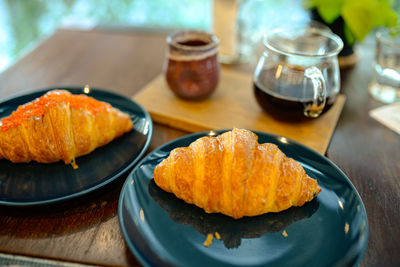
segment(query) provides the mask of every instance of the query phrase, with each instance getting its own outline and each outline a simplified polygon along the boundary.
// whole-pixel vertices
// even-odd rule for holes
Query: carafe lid
[[[335,56],[343,49],[343,42],[340,37],[335,34],[326,27],[322,27],[313,23],[309,23],[305,24],[298,24],[274,29],[267,33],[264,40],[264,43],[266,47],[276,52],[288,55],[292,55],[312,57],[324,57]]]

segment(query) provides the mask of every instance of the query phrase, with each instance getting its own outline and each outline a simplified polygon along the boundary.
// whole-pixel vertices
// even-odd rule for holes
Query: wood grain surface
[[[400,218],[400,136],[396,134],[368,116],[368,110],[382,105],[369,97],[367,90],[371,78],[374,43],[366,43],[359,47],[360,61],[355,67],[342,72],[342,93],[346,95],[347,99],[326,153],[327,157],[339,166],[351,180],[360,194],[366,206],[370,230],[368,247],[360,266],[400,266],[400,229],[398,225]],[[58,31],[10,68],[0,75],[0,101],[22,93],[46,87],[80,85],[89,84],[94,87],[105,88],[129,97],[133,95],[161,73],[165,49],[165,34],[159,33],[108,31],[97,30],[89,31],[67,30],[63,29]],[[127,248],[120,232],[117,213],[118,197],[126,175],[107,187],[80,198],[55,205],[37,208],[18,208],[0,207],[0,252],[54,259],[65,261],[112,266],[136,266],[140,265]],[[153,137],[149,152],[166,142],[187,133],[155,123]]]
[[[261,131],[283,136],[297,141],[321,153],[325,154],[346,98],[340,94],[330,110],[314,120],[292,121],[279,120],[264,112],[257,103],[253,94],[252,81],[252,74],[241,71],[237,71],[222,67],[219,83],[215,93],[203,101],[186,101],[176,97],[168,87],[163,74],[158,76],[132,98],[150,113],[154,121],[180,129],[192,132],[219,129],[227,129],[235,127]]]

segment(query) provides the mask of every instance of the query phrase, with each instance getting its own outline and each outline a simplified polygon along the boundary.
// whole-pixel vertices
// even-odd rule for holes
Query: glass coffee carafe
[[[276,29],[266,35],[264,42],[266,48],[257,65],[254,75],[254,91],[257,101],[264,110],[276,118],[286,120],[296,120],[306,118],[315,118],[327,110],[334,104],[340,88],[340,75],[337,57],[343,46],[342,40],[328,29],[320,27],[299,25],[290,28]]]

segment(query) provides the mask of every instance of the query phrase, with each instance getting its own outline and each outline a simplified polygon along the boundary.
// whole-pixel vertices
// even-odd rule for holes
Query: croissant
[[[276,145],[269,143],[259,144],[257,135],[250,131],[239,129],[234,129],[215,137],[202,137],[191,143],[189,147],[177,148],[171,151],[169,156],[156,166],[154,173],[154,181],[159,187],[168,192],[173,193],[179,198],[190,204],[194,204],[209,213],[221,213],[237,219],[246,216],[255,216],[270,212],[277,212],[288,209],[292,206],[301,206],[306,202],[312,200],[321,190],[316,181],[308,176],[299,162],[287,157]]]
[[[99,101],[85,95],[76,95],[64,90],[52,90],[41,97],[19,107],[8,117],[1,119],[0,128],[0,159],[4,158],[16,163],[35,161],[42,163],[51,163],[61,160],[77,169],[75,158],[92,152],[96,148],[104,145],[134,128],[128,114],[124,113],[107,103]]]

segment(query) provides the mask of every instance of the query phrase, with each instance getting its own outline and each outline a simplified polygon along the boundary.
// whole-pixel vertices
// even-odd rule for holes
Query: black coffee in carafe
[[[340,37],[325,29],[311,24],[304,24],[300,23],[277,28],[267,32],[264,39],[265,50],[258,62],[254,74],[254,94],[261,107],[271,115],[281,119],[290,120],[295,120],[318,117],[332,106],[340,90],[340,75],[337,55],[343,47],[343,43]]]
[[[260,106],[268,113],[280,120],[300,120],[309,118],[311,114],[305,114],[305,112],[319,112],[323,113],[331,107],[335,101],[337,93],[333,93],[332,87],[335,84],[326,84],[326,89],[327,93],[325,105],[322,110],[318,110],[306,109],[306,106],[312,106],[313,100],[313,90],[306,91],[301,89],[308,84],[303,84],[306,82],[312,83],[312,81],[303,79],[305,68],[296,66],[288,66],[278,65],[268,69],[260,71],[253,83],[255,97]]]

